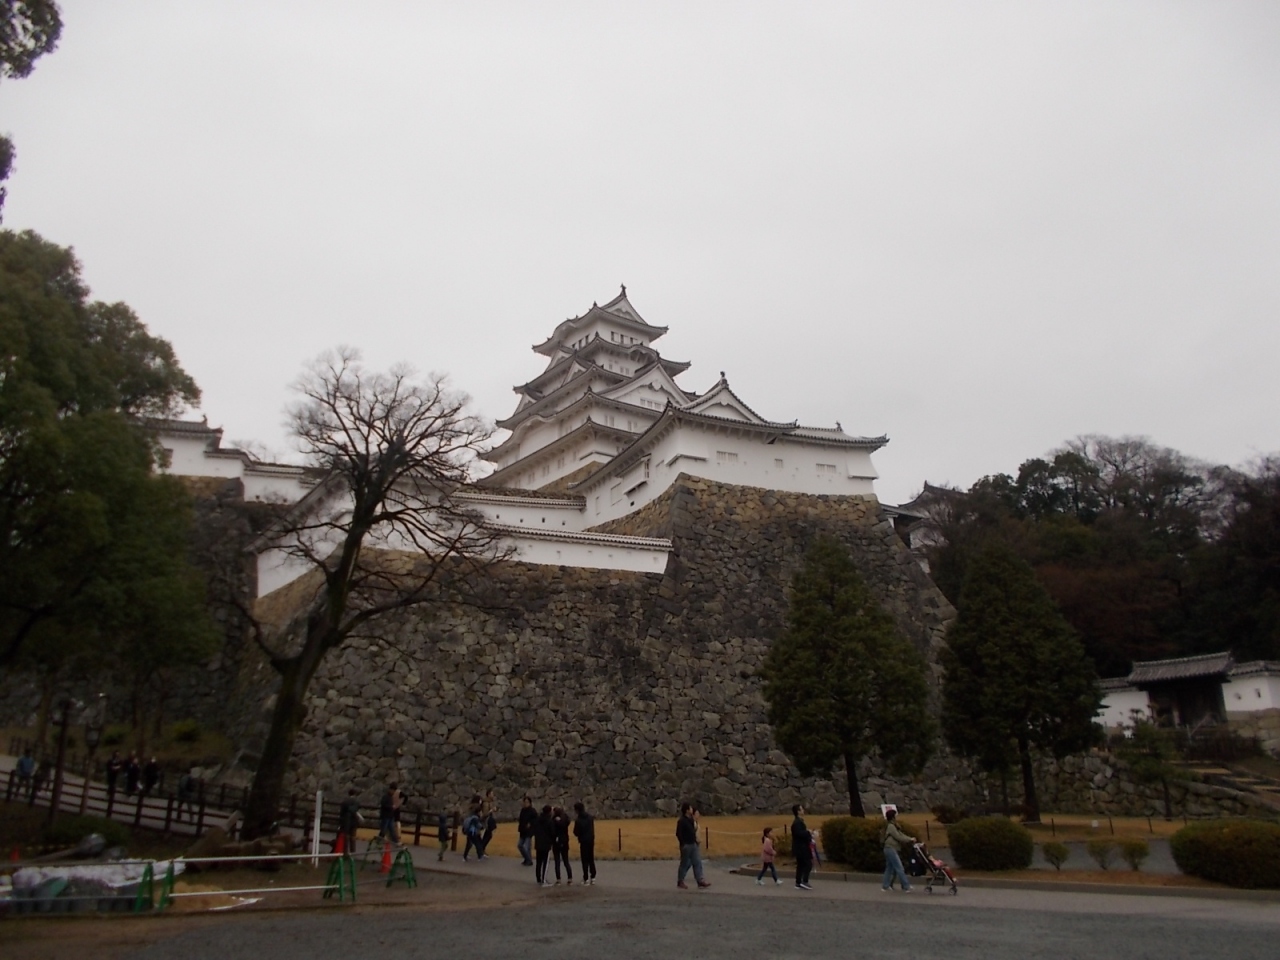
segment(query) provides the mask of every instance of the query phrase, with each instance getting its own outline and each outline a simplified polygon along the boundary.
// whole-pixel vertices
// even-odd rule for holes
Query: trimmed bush
[[[1116,842],[1108,838],[1095,838],[1089,840],[1086,845],[1087,852],[1103,871],[1108,870],[1116,852]]]
[[[174,723],[170,729],[170,737],[173,742],[191,744],[199,742],[203,735],[203,731],[199,722],[193,719],[186,719]]]
[[[1133,871],[1140,871],[1142,863],[1150,856],[1150,848],[1147,842],[1140,838],[1122,839],[1119,844],[1121,857]]]
[[[938,822],[944,825],[949,825],[960,822],[968,817],[967,811],[962,808],[944,804],[940,804],[931,808],[931,810]]]
[[[781,831],[775,830],[772,836],[776,857],[790,857],[792,854],[792,846],[790,834],[782,834]],[[824,832],[824,841],[826,836]]]
[[[1069,859],[1071,851],[1064,843],[1053,841],[1042,844],[1042,853],[1046,862],[1050,863],[1056,870],[1061,870],[1063,864]]]
[[[1184,873],[1236,887],[1249,888],[1280,888],[1280,823],[1251,820],[1214,820],[1193,823],[1178,831],[1170,840],[1171,851],[1178,867]]]
[[[966,819],[948,827],[950,849],[958,865],[969,870],[994,871],[1029,868],[1035,852],[1032,834],[1024,827],[1004,817],[993,816]]]
[[[837,817],[826,821],[822,828],[823,848],[829,860],[847,865],[855,871],[872,872],[882,872],[885,866],[880,837],[880,829],[884,821],[876,818]]]
[[[96,833],[102,835],[106,841],[108,847],[127,845],[130,839],[130,832],[123,824],[100,817],[59,814],[51,830],[44,830],[44,840],[47,844],[70,847],[77,845],[84,837]]]

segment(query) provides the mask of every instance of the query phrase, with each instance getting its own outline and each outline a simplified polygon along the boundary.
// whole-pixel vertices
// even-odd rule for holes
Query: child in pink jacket
[[[762,836],[762,868],[756,879],[757,885],[764,885],[764,877],[766,872],[771,873],[776,885],[783,883],[779,878],[774,864],[775,856],[775,851],[771,835],[772,827],[765,827]]]

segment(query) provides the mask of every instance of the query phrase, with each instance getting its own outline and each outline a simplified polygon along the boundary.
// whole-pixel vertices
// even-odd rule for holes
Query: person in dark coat
[[[522,856],[522,865],[529,866],[534,864],[531,854],[531,848],[534,831],[534,824],[537,819],[537,813],[529,796],[523,797],[517,826],[518,834],[517,848]]]
[[[813,865],[811,846],[812,836],[803,819],[804,807],[798,804],[792,807],[794,818],[791,828],[793,853],[796,859],[796,889],[811,890],[809,880]]]
[[[697,884],[701,888],[710,886],[710,882],[705,880],[698,839],[698,829],[696,819],[696,811],[691,803],[683,803],[681,809],[681,816],[677,823],[676,834],[681,854],[677,885],[681,889],[688,889],[685,879],[691,867]]]
[[[555,838],[555,828],[552,807],[546,804],[534,822],[533,842],[536,859],[535,878],[540,887],[550,885],[547,879],[547,870],[548,860]]]
[[[578,841],[582,868],[582,884],[587,885],[594,885],[596,877],[596,869],[594,857],[594,818],[586,811],[583,802],[578,802],[574,804],[576,816],[573,826],[573,834]]]
[[[571,885],[573,881],[569,852],[569,844],[570,818],[562,807],[556,806],[553,811],[554,833],[554,840],[552,850],[556,876],[556,884],[560,882],[560,867],[562,862],[565,870],[567,884]]]
[[[160,768],[156,757],[154,755],[144,766],[142,772],[142,791],[144,795],[149,795],[155,790],[160,778]]]
[[[119,751],[113,751],[111,756],[106,764],[106,773],[108,794],[113,795],[117,788],[118,779],[121,772],[125,765],[119,754]]]
[[[438,861],[443,861],[451,839],[448,817],[446,813],[442,812],[438,814],[437,823],[437,837],[439,845],[438,857]]]
[[[350,856],[356,852],[357,830],[361,821],[360,806],[357,788],[349,788],[348,796],[341,803],[339,809],[339,836],[344,838],[344,852]]]
[[[127,795],[132,796],[138,791],[141,772],[141,768],[136,754],[131,754],[125,764],[124,770],[126,781],[126,791]]]

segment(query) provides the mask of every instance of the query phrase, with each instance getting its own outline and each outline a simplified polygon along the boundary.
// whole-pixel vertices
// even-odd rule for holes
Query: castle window
[[[717,462],[725,464],[738,462],[739,456],[737,452],[727,451],[718,451],[716,453]]]
[[[784,461],[781,459],[774,459],[774,468],[779,470],[784,468]]]
[[[816,463],[817,473],[820,475],[834,475],[836,472],[836,466],[833,464]]]
[[[599,516],[600,510],[600,498],[597,494],[594,499],[594,506],[595,514]]]

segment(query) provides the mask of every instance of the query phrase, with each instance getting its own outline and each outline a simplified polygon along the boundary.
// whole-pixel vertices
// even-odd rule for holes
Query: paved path
[[[826,883],[807,895],[791,887],[760,888],[750,878],[727,875],[724,864],[713,864],[709,891],[674,889],[675,862],[605,863],[599,886],[538,889],[517,861],[496,857],[481,863],[422,864],[423,908],[326,910],[304,913],[230,916],[185,930],[169,923],[163,942],[129,952],[130,960],[213,960],[256,955],[269,943],[272,960],[324,960],[365,956],[554,960],[669,960],[673,958],[909,958],[934,957],[1012,960],[1041,957],[1134,960],[1229,956],[1234,960],[1274,960],[1280,950],[1280,905],[1270,903],[970,889],[958,896],[882,894],[874,884]]]

